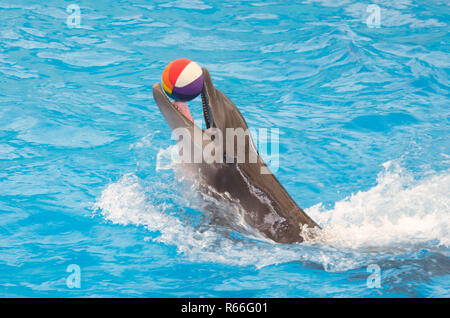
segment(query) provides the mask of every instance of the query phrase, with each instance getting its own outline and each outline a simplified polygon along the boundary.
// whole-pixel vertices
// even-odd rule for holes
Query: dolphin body
[[[278,243],[303,242],[302,231],[305,226],[310,228],[319,227],[295,202],[262,160],[254,147],[250,135],[245,142],[246,160],[251,154],[256,156],[256,162],[251,163],[247,160],[243,163],[233,159],[235,155],[224,152],[224,157],[228,159],[221,162],[208,163],[203,161],[199,163],[183,163],[183,170],[188,176],[197,180],[201,184],[211,188],[223,198],[227,198],[238,203],[243,209],[245,222],[267,237]],[[163,91],[159,83],[153,84],[153,96],[160,110],[172,131],[178,128],[184,128],[192,134],[202,132],[208,134],[209,128],[217,128],[224,132],[228,128],[241,128],[246,131],[248,127],[239,110],[224,93],[215,89],[208,71],[203,67],[204,82],[202,94],[203,111],[207,129],[203,130],[181,113],[172,103]],[[194,139],[191,146],[203,149],[213,140]],[[226,136],[223,136],[223,144],[227,143]],[[261,173],[264,169],[270,173]]]

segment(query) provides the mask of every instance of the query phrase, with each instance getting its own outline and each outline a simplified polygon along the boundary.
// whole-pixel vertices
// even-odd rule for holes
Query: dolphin
[[[278,243],[294,243],[303,241],[302,232],[306,228],[320,228],[295,202],[266,165],[255,149],[251,136],[247,135],[245,139],[245,160],[236,160],[237,148],[231,150],[222,148],[224,160],[211,162],[190,160],[182,163],[185,174],[198,181],[198,183],[220,194],[222,198],[228,198],[234,202],[238,202],[244,212],[243,217],[247,224],[254,228],[264,236]],[[159,83],[153,84],[153,97],[173,133],[176,129],[183,128],[192,135],[199,133],[209,134],[210,138],[191,138],[192,148],[202,150],[215,140],[213,132],[218,129],[223,132],[228,128],[240,128],[247,132],[248,127],[240,111],[226,95],[214,87],[211,77],[206,68],[202,68],[204,80],[201,96],[206,127],[205,131],[199,127],[170,101]],[[225,145],[230,141],[224,132],[221,143]],[[247,160],[253,155],[256,160]],[[194,155],[190,154],[192,160]]]

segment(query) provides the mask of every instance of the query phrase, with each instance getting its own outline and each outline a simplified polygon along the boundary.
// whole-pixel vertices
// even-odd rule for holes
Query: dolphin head
[[[210,127],[221,131],[223,137],[222,141],[224,148],[227,144],[227,129],[241,129],[248,134],[248,127],[244,118],[238,109],[230,99],[222,92],[214,87],[210,74],[206,68],[202,68],[204,79],[203,88],[201,94],[203,111],[206,127],[206,133],[210,133]],[[183,114],[169,99],[158,82],[153,85],[153,96],[159,108],[172,130],[179,128],[200,129],[197,125]],[[246,158],[248,158],[250,152],[257,157],[257,151],[249,133],[245,138],[243,146],[247,151]],[[238,151],[237,147],[238,143],[229,139],[234,149],[232,154],[228,153],[224,150],[224,155],[236,159]]]
[[[203,89],[201,95],[203,107],[203,113],[207,129],[210,128],[217,128],[225,132],[226,128],[241,128],[245,130],[249,128],[248,127],[243,117],[237,108],[226,95],[219,90],[215,88],[212,82],[210,74],[206,68],[202,68],[204,79]],[[156,82],[153,86],[153,95],[156,102],[172,130],[176,128],[185,127],[190,127],[196,124],[191,121],[181,112],[177,109],[164,92],[160,84]]]

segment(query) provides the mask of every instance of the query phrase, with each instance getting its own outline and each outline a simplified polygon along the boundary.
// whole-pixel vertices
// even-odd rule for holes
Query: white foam
[[[326,271],[341,271],[372,263],[378,257],[376,252],[387,255],[416,250],[423,247],[436,248],[440,245],[449,246],[449,198],[450,174],[446,172],[432,175],[418,181],[395,163],[389,162],[384,165],[385,170],[378,177],[378,184],[367,191],[361,191],[336,203],[333,209],[325,210],[321,204],[307,209],[307,213],[320,224],[323,228],[314,239],[308,239],[305,243],[286,245],[250,238],[246,240],[236,240],[223,235],[213,226],[209,225],[200,229],[175,214],[177,210],[186,206],[202,212],[204,199],[193,199],[195,191],[185,191],[186,196],[181,199],[173,188],[174,184],[168,185],[166,180],[148,184],[132,174],[125,175],[118,181],[109,185],[101,194],[94,206],[106,220],[116,224],[145,226],[149,231],[159,233],[154,240],[176,247],[188,259],[197,262],[217,262],[241,266],[253,265],[257,267],[294,261],[308,261],[321,264]],[[164,149],[159,152],[169,154],[172,150]]]
[[[184,223],[178,218],[169,212],[175,208],[173,206],[161,204],[157,205],[153,204],[141,183],[142,181],[133,174],[127,174],[118,181],[109,185],[102,193],[93,208],[100,213],[105,219],[116,224],[145,226],[149,231],[161,233],[155,240],[170,245],[176,246],[179,252],[192,261],[217,262],[238,265],[254,265],[258,267],[300,259],[296,252],[287,250],[283,251],[284,247],[274,243],[233,240],[222,236],[212,228],[205,230],[197,230],[189,224]]]
[[[156,163],[156,170],[157,172],[163,170],[171,170],[176,168],[178,161],[179,163],[178,145],[174,144],[165,149],[162,149],[162,148],[158,151]]]
[[[400,249],[407,249],[411,246],[418,246],[434,240],[439,245],[449,246],[450,217],[450,174],[446,172],[429,176],[419,181],[414,179],[412,175],[403,169],[395,162],[390,161],[383,165],[385,170],[378,175],[376,186],[366,191],[360,191],[336,203],[332,209],[327,210],[320,204],[306,210],[307,214],[321,224],[323,228],[317,239],[338,247],[356,249],[381,249],[385,250]]]

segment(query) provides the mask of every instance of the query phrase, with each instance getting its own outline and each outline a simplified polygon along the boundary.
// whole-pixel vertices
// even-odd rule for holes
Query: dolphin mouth
[[[188,112],[190,116],[189,106],[185,105],[185,109],[181,109],[178,101],[171,101],[164,91],[159,83],[155,83],[153,86],[153,93],[156,101],[160,109],[167,109],[171,108],[171,109],[175,110],[178,116],[186,125],[190,126],[195,124],[192,118],[186,114],[186,107]],[[206,129],[212,128],[216,127],[214,121],[214,119],[212,114],[211,103],[206,90],[206,86],[204,83],[201,95],[202,107],[203,115],[205,122]]]
[[[203,87],[201,94],[202,105],[204,118],[205,120],[206,129],[213,128],[215,127],[214,120],[212,114],[210,105],[209,101],[205,92],[205,87]]]

